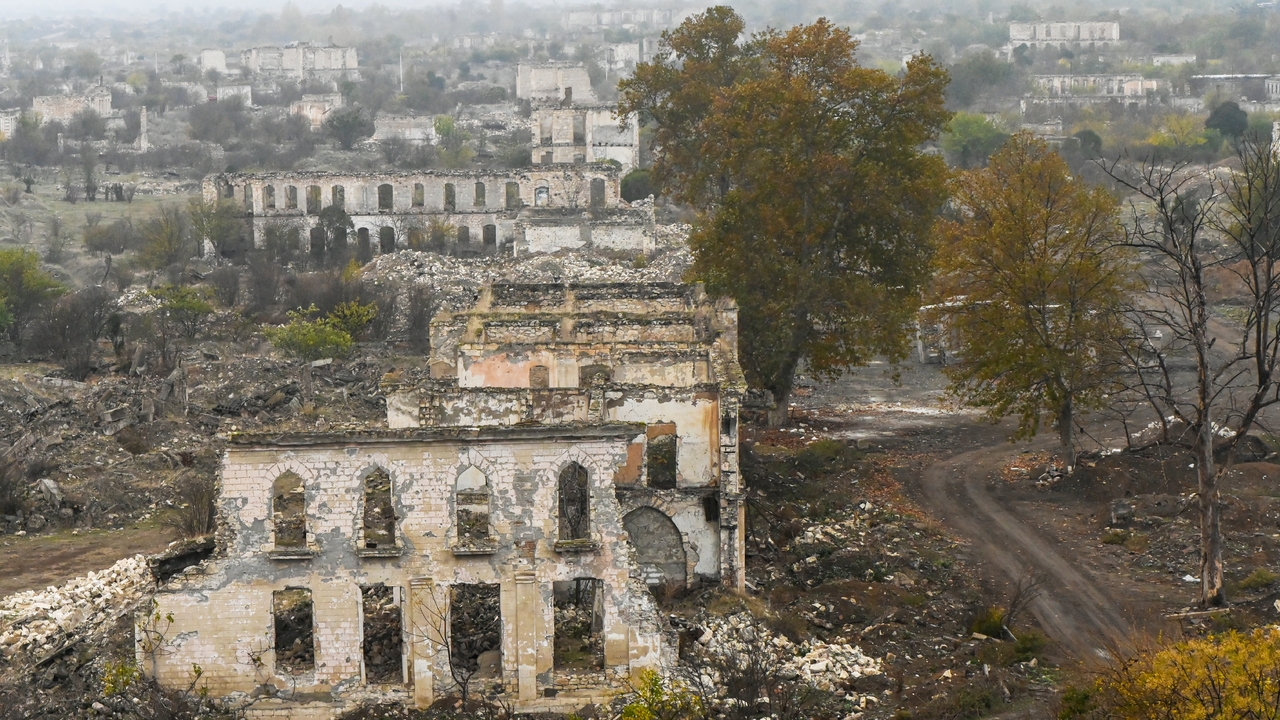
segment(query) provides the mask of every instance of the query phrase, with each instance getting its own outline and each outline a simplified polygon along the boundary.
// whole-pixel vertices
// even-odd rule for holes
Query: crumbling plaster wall
[[[412,692],[421,705],[449,688],[448,669],[438,618],[423,607],[424,592],[443,599],[452,583],[498,583],[501,587],[503,685],[524,709],[540,708],[541,688],[564,682],[553,670],[552,583],[590,576],[604,581],[606,671],[566,698],[580,703],[606,695],[635,670],[660,663],[664,649],[656,605],[635,577],[634,553],[622,529],[622,512],[613,484],[634,471],[635,444],[645,444],[642,427],[614,425],[585,429],[492,431],[485,440],[410,440],[367,442],[337,438],[316,445],[231,447],[222,468],[219,502],[221,556],[200,571],[182,576],[157,596],[159,613],[174,615],[166,646],[152,656],[139,650],[140,661],[167,686],[187,686],[194,663],[205,669],[201,681],[217,696],[269,687],[284,694],[332,693],[336,700],[370,690],[361,683],[360,586],[382,583],[405,591],[406,684],[394,692]],[[298,586],[312,590],[315,616],[315,672],[284,677],[276,671],[272,634],[272,592]],[[458,554],[452,488],[460,472],[474,465],[490,480],[493,551],[485,554]],[[364,476],[375,468],[385,468],[391,475],[400,553],[370,558],[357,553]],[[590,480],[592,550],[573,553],[556,551],[556,492],[558,472],[572,461],[588,468]],[[297,559],[274,559],[270,511],[273,480],[286,471],[301,476],[306,490],[307,552]]]

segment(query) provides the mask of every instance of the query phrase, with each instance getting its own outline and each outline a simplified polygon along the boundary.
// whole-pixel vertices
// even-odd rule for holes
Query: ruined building
[[[44,96],[33,97],[33,112],[39,119],[41,125],[51,122],[69,123],[78,115],[86,111],[92,111],[104,119],[112,114],[111,91],[104,86],[95,86],[83,94]]]
[[[621,124],[611,105],[573,105],[568,107],[552,104],[532,106],[531,113],[533,146],[531,157],[534,165],[546,165],[572,163],[576,164],[613,161],[619,164],[624,175],[639,165],[639,128],[633,117],[629,117]]]
[[[265,46],[252,48],[241,51],[241,65],[255,75],[297,80],[324,80],[353,79],[358,77],[358,61],[356,47],[321,46],[300,42],[281,46]]]
[[[205,200],[231,199],[241,204],[251,221],[255,245],[262,246],[265,231],[273,225],[296,236],[314,254],[324,254],[340,244],[362,260],[403,247],[433,248],[434,235],[446,234],[450,251],[463,255],[540,252],[589,247],[645,252],[654,248],[654,214],[652,206],[632,207],[620,198],[620,171],[612,165],[591,164],[578,166],[548,166],[525,170],[497,171],[432,171],[348,174],[328,172],[227,173],[205,178],[203,189]],[[335,205],[346,211],[354,226],[354,238],[342,227],[328,234],[320,222],[323,209]]]
[[[569,710],[607,699],[640,669],[668,664],[674,651],[650,588],[716,581],[741,586],[743,554],[737,454],[737,407],[744,386],[736,359],[736,307],[710,299],[696,285],[649,285],[498,285],[485,289],[474,308],[434,318],[431,378],[417,384],[387,379],[388,429],[339,434],[311,433],[233,436],[223,459],[218,500],[218,551],[213,559],[176,577],[157,594],[155,611],[138,626],[138,660],[166,686],[188,688],[195,664],[204,670],[198,683],[216,697],[251,695],[248,717],[327,718],[359,701],[381,700],[426,706],[464,680],[473,692],[496,693],[522,711]]]

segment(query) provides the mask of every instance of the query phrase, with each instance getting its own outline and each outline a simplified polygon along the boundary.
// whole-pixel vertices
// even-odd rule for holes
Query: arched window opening
[[[254,211],[253,186],[246,184],[243,191],[243,202],[245,211],[251,215]]]
[[[275,191],[273,186],[268,185],[263,187],[263,204],[265,209],[275,209],[276,207]]]
[[[396,518],[392,504],[391,487],[391,479],[387,471],[381,468],[376,468],[364,477],[363,486],[364,505],[362,535],[364,549],[373,550],[392,549],[396,547]]]
[[[486,204],[486,187],[484,183],[479,181],[475,183],[474,190],[474,205],[477,207],[484,207]]]
[[[594,385],[610,383],[611,377],[611,370],[608,366],[600,364],[592,364],[581,367],[579,371],[579,387],[590,387]]]
[[[505,205],[506,209],[515,209],[521,206],[519,187],[518,182],[510,181],[505,184]]]
[[[318,260],[322,259],[325,254],[326,237],[323,228],[317,227],[310,228],[310,253],[312,257]]]
[[[456,211],[456,190],[453,183],[446,183],[444,187],[443,203],[445,212],[452,212]]]
[[[534,207],[545,207],[549,205],[550,199],[550,189],[546,186],[535,187]]]
[[[345,190],[344,186],[338,185],[334,185],[331,189],[331,205],[340,209],[345,209]]]
[[[496,226],[492,224],[487,224],[483,226],[483,244],[486,252],[492,252],[497,250],[497,243]]]
[[[306,548],[305,491],[302,479],[294,473],[287,472],[277,477],[273,484],[271,509],[275,549],[301,549]]]
[[[589,510],[589,475],[587,470],[576,462],[570,464],[560,472],[558,483],[559,498],[558,507],[559,541],[589,540],[590,525]]]
[[[457,530],[457,542],[464,547],[484,544],[492,539],[490,516],[490,491],[487,477],[478,469],[473,466],[460,473],[456,481],[455,492]]]
[[[306,214],[313,215],[319,214],[321,207],[321,188],[317,185],[307,186],[306,199]]]
[[[421,183],[415,183],[413,186],[413,191],[411,203],[412,207],[424,207],[425,203],[425,186]]]
[[[396,246],[396,236],[394,228],[390,226],[382,226],[379,231],[379,239],[380,251],[385,254],[395,252]]]
[[[285,194],[286,205],[286,209],[293,210],[298,209],[298,192],[296,186],[287,186]]]
[[[384,211],[389,211],[393,209],[394,205],[394,192],[392,184],[382,184],[378,186],[378,209]]]
[[[464,225],[458,227],[457,232],[457,241],[459,245],[466,246],[470,244],[469,227]]]
[[[361,227],[357,231],[357,261],[361,264],[365,264],[371,261],[373,257],[373,251],[368,228]]]

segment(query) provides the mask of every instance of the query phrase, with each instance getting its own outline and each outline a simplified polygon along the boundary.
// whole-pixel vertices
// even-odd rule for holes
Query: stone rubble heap
[[[58,587],[49,587],[42,591],[23,591],[0,599],[0,651],[9,657],[25,654],[38,658],[58,648],[71,639],[103,631],[123,613],[131,612],[138,602],[155,590],[155,582],[145,556],[137,555],[119,561],[109,568],[74,579]]]
[[[774,634],[760,624],[746,611],[725,617],[710,619],[703,624],[704,632],[697,640],[707,652],[724,660],[747,662],[747,655],[766,653],[773,656],[772,660],[781,664],[780,675],[785,678],[799,679],[817,689],[838,695],[865,707],[868,702],[876,702],[874,696],[859,697],[847,691],[852,682],[861,677],[882,675],[882,660],[865,655],[860,648],[846,644],[830,644],[814,641],[797,645],[784,636]],[[703,676],[702,683],[719,687],[718,678]]]
[[[416,286],[429,289],[441,299],[448,310],[461,310],[471,306],[483,285],[494,282],[543,283],[573,282],[584,283],[651,282],[679,282],[690,263],[690,255],[682,240],[688,233],[688,225],[660,226],[657,231],[662,246],[649,257],[623,258],[617,254],[585,250],[550,254],[461,258],[409,250],[385,254],[374,259],[364,270],[364,278],[375,285],[388,284],[394,287]]]

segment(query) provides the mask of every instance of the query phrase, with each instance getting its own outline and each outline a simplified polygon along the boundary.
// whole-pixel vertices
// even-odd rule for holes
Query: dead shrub
[[[430,342],[430,321],[439,308],[441,303],[438,297],[431,290],[420,287],[412,290],[409,294],[407,310],[406,338],[412,346],[429,350]]]
[[[233,308],[239,299],[240,289],[240,272],[232,267],[221,267],[209,274],[207,279],[218,302],[225,308]]]
[[[198,537],[212,533],[216,525],[216,482],[213,473],[195,471],[184,471],[174,480],[174,512],[165,521],[166,526],[174,528],[185,537]]]
[[[150,451],[152,447],[144,434],[133,426],[123,428],[116,432],[114,436],[117,443],[124,449],[132,455],[141,455]]]
[[[249,262],[249,271],[247,277],[248,309],[254,312],[262,312],[270,308],[276,303],[283,277],[283,273],[277,265],[271,262],[263,255],[259,254]]]
[[[26,484],[24,480],[24,472],[18,463],[10,461],[0,465],[0,514],[7,515],[14,515],[26,509]]]
[[[341,271],[324,271],[300,274],[291,282],[292,300],[291,305],[298,308],[316,307],[320,315],[329,315],[338,305],[358,297],[360,290],[344,282]]]

